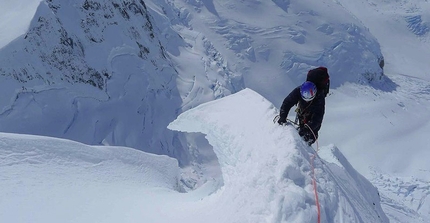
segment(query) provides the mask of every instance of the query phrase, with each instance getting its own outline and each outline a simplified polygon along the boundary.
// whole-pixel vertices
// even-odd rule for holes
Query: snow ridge
[[[311,176],[310,155],[315,151],[303,143],[293,127],[289,126],[282,127],[272,122],[273,117],[277,114],[277,110],[269,101],[250,89],[245,89],[235,94],[202,105],[183,113],[167,127],[171,129],[188,132],[200,132],[205,134],[208,141],[213,146],[222,170],[224,182],[224,186],[211,197],[219,204],[223,204],[223,213],[211,212],[218,222],[316,222],[317,216]],[[330,154],[338,160],[337,164],[330,163],[320,158],[316,160],[316,170],[323,222],[389,222],[381,208],[377,190],[363,177],[354,170],[338,149],[332,146],[323,149],[326,154]],[[251,196],[253,202],[246,202]]]

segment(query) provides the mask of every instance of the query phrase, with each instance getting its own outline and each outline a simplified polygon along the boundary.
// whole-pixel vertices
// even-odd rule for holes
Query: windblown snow
[[[196,222],[317,222],[317,210],[312,181],[310,158],[315,151],[303,143],[293,127],[289,126],[283,127],[274,124],[272,120],[279,112],[269,101],[250,89],[246,89],[225,98],[203,104],[180,115],[174,122],[169,125],[171,129],[188,132],[200,132],[205,134],[208,141],[214,148],[219,160],[223,175],[224,185],[221,189],[207,199],[209,206],[203,206],[198,209],[205,209],[193,216]],[[325,157],[331,160],[326,161],[319,157],[316,159],[315,166],[322,222],[389,222],[380,207],[378,193],[375,187],[354,170],[335,146],[321,147]]]
[[[184,193],[179,186],[179,169],[177,161],[169,157],[150,154],[138,150],[122,147],[93,147],[67,140],[44,137],[1,133],[0,138],[0,185],[2,189],[0,196],[0,222],[178,222],[242,222],[316,222],[318,215],[312,180],[310,158],[316,151],[302,142],[292,126],[277,126],[271,121],[278,111],[269,101],[248,88],[233,95],[201,105],[180,115],[168,128],[181,131],[204,133],[217,154],[222,171],[223,182],[209,181],[194,192]],[[315,171],[322,222],[389,222],[380,206],[378,192],[367,180],[357,173],[334,145],[321,148],[320,156],[315,159]]]

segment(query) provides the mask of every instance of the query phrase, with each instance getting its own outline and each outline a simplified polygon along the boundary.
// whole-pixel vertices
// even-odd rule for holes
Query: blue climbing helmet
[[[316,95],[317,91],[317,87],[316,86],[313,82],[307,81],[303,83],[300,88],[300,91],[302,99],[308,102],[314,99]]]

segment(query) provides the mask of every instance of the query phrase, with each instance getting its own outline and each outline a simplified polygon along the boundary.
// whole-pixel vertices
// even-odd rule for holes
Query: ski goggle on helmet
[[[316,95],[317,91],[316,85],[313,83],[309,81],[307,81],[303,83],[300,88],[300,91],[302,99],[308,102],[314,99]]]

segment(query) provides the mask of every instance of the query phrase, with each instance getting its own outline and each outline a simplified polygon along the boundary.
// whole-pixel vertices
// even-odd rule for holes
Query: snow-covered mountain
[[[189,157],[183,138],[164,128],[181,112],[197,105],[238,91],[246,86],[257,90],[274,101],[279,101],[279,95],[285,94],[286,90],[299,83],[308,69],[313,66],[324,65],[330,67],[333,88],[339,86],[346,81],[362,81],[382,78],[382,70],[379,65],[382,56],[377,42],[361,24],[336,3],[321,3],[316,11],[306,3],[294,4],[278,1],[259,4],[220,2],[221,10],[216,10],[211,2],[117,1],[79,1],[55,0],[41,2],[25,34],[1,49],[0,58],[0,73],[3,80],[0,123],[2,131],[53,136],[71,139],[90,144],[102,144],[129,146],[151,152],[173,156],[186,164]],[[261,15],[270,18],[259,23],[246,20],[257,11],[262,11]],[[336,18],[330,17],[330,6],[340,10]]]
[[[155,153],[168,154],[182,161],[187,162],[187,154],[176,141],[177,135],[160,126],[165,126],[177,116],[181,101],[176,86],[177,70],[169,58],[169,54],[175,54],[181,44],[185,45],[178,35],[168,26],[157,26],[155,21],[164,22],[158,18],[154,19],[143,1],[71,1],[59,0],[41,2],[25,34],[1,49],[0,70],[2,77],[2,102],[1,127],[3,131],[53,136],[72,139],[90,144],[126,145]]]
[[[427,133],[430,129],[428,117],[430,94],[429,72],[430,44],[429,38],[430,7],[427,1],[409,0],[402,1],[368,0],[364,1],[342,0],[328,2],[276,0],[269,1],[181,0],[112,0],[42,0],[37,8],[33,7],[40,0],[3,0],[0,16],[0,131],[65,138],[92,145],[126,146],[157,154],[164,154],[177,159],[182,173],[181,183],[190,189],[200,186],[209,178],[219,176],[218,160],[212,148],[200,133],[186,134],[168,130],[166,126],[180,114],[203,103],[219,99],[247,88],[253,89],[277,107],[291,89],[302,82],[308,69],[318,66],[328,66],[331,77],[331,94],[327,99],[326,115],[320,134],[320,145],[335,144],[345,156],[357,170],[379,188],[383,207],[392,222],[424,222],[430,215],[428,164],[426,159],[430,154]]]

